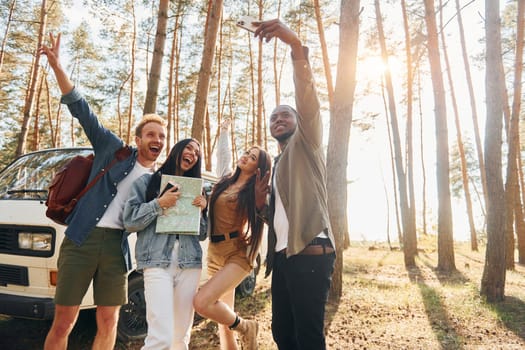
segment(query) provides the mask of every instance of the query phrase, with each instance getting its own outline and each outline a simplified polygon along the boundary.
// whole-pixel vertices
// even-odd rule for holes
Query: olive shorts
[[[91,281],[93,281],[93,295],[95,305],[106,306],[119,306],[127,303],[127,274],[124,257],[121,249],[122,235],[122,230],[106,228],[95,227],[82,245],[78,246],[66,237],[63,241],[59,252],[57,283],[55,297],[55,303],[59,305],[70,306],[80,305],[83,298],[87,291]]]
[[[208,273],[211,277],[214,274],[228,263],[235,263],[248,273],[250,273],[253,267],[250,263],[247,254],[247,247],[243,240],[239,238],[232,238],[234,239],[229,239],[219,242],[214,243],[210,241],[208,246],[207,257],[207,265]]]

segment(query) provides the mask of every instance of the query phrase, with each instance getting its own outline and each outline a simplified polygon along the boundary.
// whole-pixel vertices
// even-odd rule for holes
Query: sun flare
[[[391,75],[396,75],[400,71],[401,65],[399,61],[394,57],[389,57],[387,65],[381,57],[376,56],[372,56],[361,59],[357,62],[357,73],[358,77],[359,77],[371,80],[380,79],[385,72],[389,70]]]

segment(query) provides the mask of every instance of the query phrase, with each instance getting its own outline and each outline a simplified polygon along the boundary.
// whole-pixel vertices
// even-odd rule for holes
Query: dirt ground
[[[484,253],[462,250],[456,253],[456,266],[458,271],[451,276],[444,276],[436,272],[437,254],[434,249],[421,249],[417,261],[418,267],[408,271],[404,268],[402,252],[381,247],[357,246],[345,251],[343,275],[343,294],[340,301],[327,304],[326,330],[328,349],[344,349],[474,349],[479,350],[508,349],[512,350],[525,349],[525,267],[517,265],[515,271],[507,272],[506,298],[504,302],[492,305],[487,304],[479,297],[479,288],[483,266]],[[19,320],[0,317],[0,349],[13,350],[41,349],[50,323],[43,321]],[[259,275],[256,291],[253,296],[237,301],[237,311],[245,317],[257,319],[260,325],[259,350],[276,349],[272,341],[270,328],[271,312],[269,279],[264,279]],[[96,330],[93,312],[83,312],[71,336],[69,349],[89,349]],[[203,319],[195,325],[192,335],[191,349],[219,349],[217,326],[213,323]],[[141,341],[127,344],[118,343],[115,349],[140,350]]]

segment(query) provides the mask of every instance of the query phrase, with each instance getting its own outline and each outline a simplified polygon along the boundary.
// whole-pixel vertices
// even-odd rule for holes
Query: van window
[[[60,150],[47,150],[44,152],[37,152],[25,155],[19,158],[3,169],[0,175],[0,199],[20,199],[43,200],[47,199],[47,191],[50,183],[56,173],[73,157],[77,155],[83,155],[85,156],[93,152],[89,149],[62,149]]]

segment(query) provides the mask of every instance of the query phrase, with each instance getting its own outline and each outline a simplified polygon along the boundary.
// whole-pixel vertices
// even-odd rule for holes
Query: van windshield
[[[55,174],[73,157],[77,155],[87,155],[93,152],[87,148],[70,148],[68,149],[57,149],[40,151],[26,154],[15,160],[0,172],[0,199],[32,199],[43,200],[47,199],[48,187]]]

